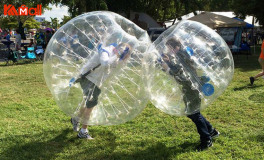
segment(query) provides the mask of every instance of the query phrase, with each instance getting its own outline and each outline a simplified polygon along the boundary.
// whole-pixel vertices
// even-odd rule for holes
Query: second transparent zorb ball
[[[150,42],[147,32],[138,27],[134,23],[119,15],[111,12],[98,11],[81,15],[71,20],[58,29],[50,41],[45,52],[44,63],[44,74],[46,82],[54,98],[58,105],[64,112],[83,124],[92,125],[107,125],[120,124],[132,119],[138,115],[143,110],[146,105],[147,99],[142,78],[141,66],[142,55],[146,52]]]
[[[229,48],[224,40],[214,31],[208,27],[198,22],[185,20],[171,27],[163,33],[160,36],[149,49],[149,53],[145,58],[144,66],[145,64],[146,85],[151,98],[152,103],[158,108],[164,112],[173,115],[189,115],[198,112],[203,109],[220,96],[227,87],[232,78],[234,70],[233,58]]]

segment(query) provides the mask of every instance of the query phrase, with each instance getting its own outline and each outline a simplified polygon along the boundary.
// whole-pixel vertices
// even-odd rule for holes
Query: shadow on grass
[[[46,139],[45,135],[52,135],[57,134],[49,132],[37,135],[14,135],[10,137],[4,139],[0,139],[0,140],[7,144],[14,144],[6,148],[2,148],[1,158],[7,160],[11,159],[13,160],[20,159],[18,160],[26,159],[24,160],[33,159],[56,159],[58,156],[58,154],[66,154],[64,153],[70,154],[69,156],[73,155],[71,159],[78,159],[78,151],[82,149],[89,148],[87,153],[84,155],[92,155],[88,152],[95,153],[103,148],[113,151],[116,146],[115,141],[115,137],[112,133],[108,132],[103,132],[102,135],[98,134],[97,137],[104,136],[103,140],[99,138],[99,141],[92,140],[88,142],[87,140],[77,138],[77,133],[72,133],[71,129],[64,130],[53,138],[46,141],[42,139]],[[76,136],[68,136],[70,132]],[[108,144],[100,143],[102,141]],[[99,143],[99,145],[95,145],[95,143]]]
[[[189,151],[193,151],[197,149],[196,148],[198,145],[198,143],[190,142],[185,142],[182,144],[178,146],[183,150]]]
[[[264,102],[264,92],[260,93],[257,93],[250,95],[248,99],[255,102],[260,103]]]
[[[263,87],[263,85],[253,85],[253,86],[249,84],[248,85],[234,88],[233,90],[235,91],[239,91],[247,89],[253,89]]]
[[[171,159],[172,157],[183,153],[196,151],[193,147],[195,145],[190,143],[185,143],[181,145],[173,147],[168,147],[164,144],[160,142],[146,141],[142,140],[142,141],[138,143],[141,143],[149,146],[143,149],[142,150],[143,145],[137,144],[137,142],[126,143],[126,142],[121,144],[120,147],[123,146],[127,146],[132,149],[131,150],[129,149],[130,152],[127,152],[127,147],[124,152],[123,150],[111,152],[109,154],[104,151],[104,152],[100,154],[96,154],[96,155],[90,150],[82,151],[84,152],[80,154],[86,154],[87,156],[85,157],[83,158],[88,159],[107,159],[105,160],[114,159],[137,160],[142,160],[142,159],[146,160],[161,159],[161,160],[166,159]],[[69,158],[69,159],[74,158],[74,156],[70,157]],[[88,155],[92,155],[92,158],[88,156]]]
[[[67,129],[60,132],[48,132],[39,134],[25,135],[14,135],[0,140],[4,144],[10,144],[7,146],[2,146],[1,151],[1,158],[6,160],[10,160],[47,159],[54,159],[58,158],[63,159],[109,159],[124,159],[128,160],[141,159],[149,160],[158,159],[168,159],[176,155],[188,152],[193,152],[196,144],[188,142],[178,145],[171,147],[167,147],[164,143],[160,142],[154,142],[151,140],[134,141],[133,139],[127,139],[123,141],[116,143],[116,136],[109,131],[103,130],[91,129],[91,133],[92,133],[95,139],[89,141],[82,139],[78,139],[76,136],[77,133],[72,133],[72,129]],[[50,136],[55,135],[50,139],[44,136]]]
[[[9,62],[7,65],[6,62],[0,62],[0,67],[5,67],[21,65],[34,64],[43,64],[43,62],[41,61],[33,61],[25,59],[26,60],[19,60],[19,61],[14,63],[10,61]]]
[[[105,154],[105,152],[102,154],[96,154],[98,155],[93,154],[94,156],[87,158],[89,157],[84,157],[87,159],[91,158],[92,159],[120,159],[131,160],[142,159],[146,160],[161,159],[168,159],[171,154],[172,151],[163,144],[159,142],[157,143],[155,143],[147,142],[152,145],[144,149],[140,149],[140,146],[137,145],[132,143],[130,144],[126,144],[122,143],[122,147],[123,145],[126,146],[133,148],[128,152],[127,151],[128,148],[124,148],[122,152],[122,148],[120,151],[110,152]],[[91,151],[89,150],[87,150],[82,153],[84,154],[91,155]]]
[[[5,139],[0,140],[2,141],[6,141],[6,143],[10,142],[8,143],[15,144],[8,148],[4,149],[2,153],[1,154],[1,158],[6,159],[53,159],[57,153],[61,152],[68,143],[70,143],[75,140],[66,138],[67,135],[71,130],[68,129],[63,131],[55,137],[54,138],[47,141],[44,141],[40,138],[48,134],[53,134],[51,133],[46,133],[39,135],[13,135]],[[32,141],[33,138],[35,140],[32,142],[27,143],[28,141]]]
[[[260,142],[264,142],[264,135],[262,132],[261,134],[253,135],[249,136],[248,139],[252,141]]]
[[[83,156],[93,157],[91,159],[98,159],[99,156],[97,154],[101,155],[108,152],[112,153],[115,150],[116,146],[115,140],[116,138],[111,132],[107,131],[99,132],[94,129],[93,134],[97,136],[95,140],[89,140],[81,139],[77,138],[77,133],[73,133],[72,129],[66,129],[59,133],[54,132],[48,132],[40,134],[24,135],[13,135],[9,137],[0,140],[0,142],[4,142],[1,144],[8,144],[11,146],[2,147],[0,153],[2,158],[6,160],[11,160],[45,159],[55,159],[59,157],[64,157],[61,159],[80,159],[80,152],[84,150]],[[49,136],[54,135],[52,139],[48,139],[48,138],[44,136]],[[74,137],[71,135],[74,134]]]

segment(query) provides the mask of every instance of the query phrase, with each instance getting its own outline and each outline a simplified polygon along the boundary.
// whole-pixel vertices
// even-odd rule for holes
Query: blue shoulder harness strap
[[[105,52],[109,55],[107,56],[110,56],[110,54],[107,50],[103,49],[101,43],[98,47],[99,53]],[[108,46],[112,46],[117,47],[117,44],[115,43],[113,43]]]

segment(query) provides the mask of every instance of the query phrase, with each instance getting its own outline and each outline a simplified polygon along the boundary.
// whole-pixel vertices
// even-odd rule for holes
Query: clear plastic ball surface
[[[127,19],[115,13],[104,11],[97,11],[81,15],[71,20],[56,31],[49,43],[45,52],[44,61],[44,76],[47,84],[57,104],[63,111],[83,124],[90,125],[109,125],[120,124],[130,120],[137,116],[144,108],[147,102],[147,96],[142,79],[142,58],[151,43],[146,31],[143,30]]]
[[[229,48],[224,40],[214,31],[208,27],[198,22],[186,20],[174,25],[160,35],[149,49],[149,53],[144,59],[146,85],[148,89],[148,93],[152,102],[157,108],[166,113],[179,116],[184,115],[189,115],[198,112],[206,107],[223,93],[232,79],[234,68],[233,58]]]

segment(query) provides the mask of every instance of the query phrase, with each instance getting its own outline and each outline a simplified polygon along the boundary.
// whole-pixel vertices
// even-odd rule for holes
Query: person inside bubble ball
[[[191,119],[195,124],[198,132],[200,136],[200,144],[197,149],[201,151],[207,148],[212,146],[212,139],[220,135],[220,133],[215,129],[211,125],[200,112],[201,100],[199,94],[199,90],[191,86],[197,78],[197,74],[195,71],[195,64],[191,57],[193,53],[189,53],[184,50],[179,40],[175,38],[171,38],[165,43],[168,48],[168,54],[162,54],[162,59],[158,60],[161,65],[163,70],[172,76],[173,76],[177,83],[181,85],[181,89],[183,94],[183,100],[185,104],[185,111],[188,116],[187,117]],[[203,80],[201,79],[197,83],[201,84]],[[193,113],[189,115],[188,113]],[[191,78],[193,81],[192,83]]]
[[[98,54],[94,54],[85,65],[81,68],[79,76],[70,80],[70,86],[75,83],[79,83],[83,91],[84,97],[83,102],[85,106],[80,108],[78,117],[71,118],[71,122],[73,126],[73,130],[79,132],[77,136],[80,138],[93,139],[89,134],[87,127],[91,112],[98,102],[98,98],[101,92],[100,88],[104,82],[117,65],[126,61],[129,57],[132,51],[130,44],[122,43],[118,45],[116,44],[112,44],[106,47],[99,47]],[[79,131],[80,123],[82,123],[82,127]]]

